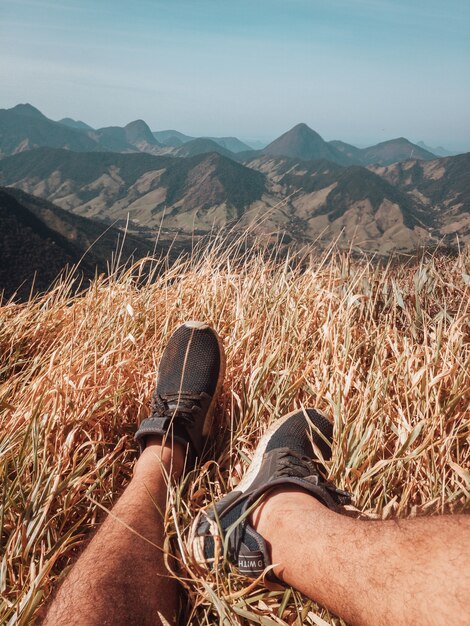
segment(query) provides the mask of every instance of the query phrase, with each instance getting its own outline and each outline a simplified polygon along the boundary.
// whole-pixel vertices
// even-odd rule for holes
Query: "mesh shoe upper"
[[[201,323],[187,322],[179,327],[171,336],[163,353],[159,367],[155,395],[163,397],[181,392],[188,393],[204,393],[213,396],[217,386],[221,364],[221,356],[218,338],[214,330],[208,326]]]
[[[314,409],[306,409],[305,414],[302,410],[291,415],[289,419],[282,423],[279,427],[275,429],[266,447],[266,452],[279,448],[286,448],[310,459],[316,457],[315,451],[312,445],[312,440],[320,451],[325,461],[331,459],[331,443],[333,439],[333,425],[326,417]]]
[[[145,438],[153,434],[170,435],[175,440],[189,446],[190,453],[194,456],[199,456],[202,450],[204,439],[213,410],[218,389],[223,379],[224,357],[221,342],[214,330],[202,322],[187,322],[178,328],[170,338],[161,358],[158,372],[156,389],[151,404],[151,415],[142,422],[135,436],[141,448],[145,447]]]

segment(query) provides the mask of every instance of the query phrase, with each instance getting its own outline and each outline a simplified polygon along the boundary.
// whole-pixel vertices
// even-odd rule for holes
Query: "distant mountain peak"
[[[303,122],[296,125],[289,131],[286,132],[291,133],[301,133],[314,136],[322,138],[321,137],[318,132],[314,130],[309,126],[305,123]]]
[[[450,151],[444,147],[440,145],[436,147],[431,147],[427,145],[424,141],[418,141],[416,145],[431,153],[441,157],[453,156],[455,153]]]
[[[10,113],[11,112],[21,115],[43,119],[47,119],[45,115],[38,109],[32,105],[28,103],[21,103],[10,109]]]
[[[220,146],[234,153],[245,152],[252,150],[252,148],[247,144],[241,141],[237,137],[231,136],[225,137],[210,137],[208,138],[217,143]]]
[[[230,158],[234,156],[233,153],[220,145],[212,139],[200,137],[185,143],[176,151],[176,156],[183,157],[192,157],[200,154],[213,153],[220,154]]]
[[[306,123],[302,122],[301,122],[297,124],[290,130],[300,129],[303,129],[312,130]]]
[[[67,117],[59,120],[58,122],[63,125],[67,126],[74,129],[83,130],[94,130],[91,126],[80,120],[75,120],[71,118]]]
[[[393,139],[384,141],[364,149],[361,151],[364,159],[364,163],[369,164],[389,165],[396,162],[410,159],[425,160],[432,160],[436,158],[436,155],[411,142],[404,137],[400,137]]]
[[[128,123],[128,124],[124,127],[129,129],[134,128],[138,128],[143,130],[147,130],[147,129],[151,132],[149,127],[144,120],[140,119],[136,119]]]
[[[413,145],[407,138],[403,137],[397,137],[391,139],[385,140],[374,145],[380,146],[391,145],[401,145],[399,144]]]
[[[295,126],[268,145],[262,152],[270,156],[281,156],[306,160],[314,160],[325,159],[340,164],[350,164],[350,159],[334,147],[328,144],[319,134],[304,123],[300,123]]]
[[[173,129],[168,129],[170,130],[154,131],[152,133],[159,143],[165,145],[178,147],[185,143],[194,139],[194,137],[186,135],[178,131]]]
[[[145,121],[141,119],[137,119],[127,124],[124,128],[127,140],[131,144],[135,144],[139,142],[145,142],[149,144],[160,145],[154,136],[150,128]]]

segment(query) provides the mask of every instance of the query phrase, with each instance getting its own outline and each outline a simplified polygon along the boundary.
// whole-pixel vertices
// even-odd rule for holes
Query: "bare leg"
[[[269,542],[276,575],[353,625],[412,625],[441,624],[466,625],[470,623],[470,517],[462,515],[412,519],[399,521],[360,521],[332,512],[306,493],[298,491],[276,491],[254,513],[252,522],[257,530]]]
[[[136,464],[133,479],[100,529],[78,560],[63,583],[47,613],[43,624],[58,626],[84,625],[88,626],[109,624],[116,625],[174,624],[177,602],[176,581],[170,577],[164,563],[161,549],[164,538],[163,516],[167,498],[167,482],[164,476],[172,473],[176,479],[181,475],[184,461],[182,447],[176,443],[173,454],[170,447],[160,447],[158,438],[147,438],[147,446]]]

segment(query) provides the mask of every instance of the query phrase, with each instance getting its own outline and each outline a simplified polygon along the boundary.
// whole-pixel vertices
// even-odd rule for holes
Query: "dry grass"
[[[60,580],[102,514],[99,505],[110,508],[129,479],[136,454],[132,436],[136,422],[146,414],[160,354],[171,331],[185,319],[207,319],[223,337],[229,364],[221,403],[217,458],[169,494],[168,530],[181,555],[180,576],[187,590],[185,620],[193,624],[339,624],[339,620],[291,590],[267,590],[228,571],[226,577],[199,575],[186,547],[191,523],[199,508],[237,483],[261,434],[270,422],[295,407],[315,405],[334,419],[336,438],[329,474],[341,487],[353,492],[357,508],[375,517],[426,515],[465,509],[469,501],[469,301],[468,252],[453,258],[428,257],[420,262],[382,266],[334,252],[303,264],[253,256],[241,265],[216,245],[209,251],[165,270],[154,282],[137,285],[144,263],[107,280],[98,278],[84,296],[72,296],[65,280],[47,295],[23,305],[5,304],[0,310],[1,511],[0,622],[26,624]]]

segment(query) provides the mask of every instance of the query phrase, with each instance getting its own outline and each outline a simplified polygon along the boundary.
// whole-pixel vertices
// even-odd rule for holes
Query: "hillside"
[[[125,220],[128,213],[135,224],[159,228],[163,216],[167,228],[182,229],[191,233],[194,229],[210,231],[214,225],[222,226],[239,216],[243,209],[261,198],[265,190],[265,176],[218,154],[205,154],[186,159],[157,156],[142,153],[126,154],[98,153],[83,154],[43,148],[0,160],[0,184],[12,185],[55,202],[61,207],[89,217],[112,220]]]
[[[141,151],[146,152],[158,151],[158,148],[162,146],[153,135],[147,124],[142,120],[137,120],[128,124],[124,127],[107,127],[98,129],[90,132],[90,136],[101,146],[107,150],[120,153]]]
[[[427,145],[422,141],[418,141],[416,145],[433,154],[440,157],[453,156],[457,153],[453,152],[452,152],[441,146],[434,147],[430,147]]]
[[[470,206],[470,153],[437,159],[427,162],[419,160],[412,160],[383,167],[377,166],[369,168],[401,189],[411,192],[415,190],[422,195],[422,199],[426,202],[461,205]]]
[[[470,153],[429,161],[418,161],[413,160],[384,167],[375,167],[371,169],[399,189],[417,199],[429,213],[434,213],[442,235],[448,243],[453,241],[457,233],[462,243],[470,243]]]
[[[195,139],[195,137],[189,136],[176,130],[168,129],[170,130],[153,131],[153,135],[158,141],[164,145],[171,146],[178,146],[182,145],[187,142]]]
[[[157,246],[151,241],[136,237],[111,226],[85,218],[63,210],[49,202],[13,188],[0,188],[0,290],[7,299],[17,290],[18,298],[23,299],[29,295],[34,280],[34,291],[43,292],[50,286],[62,269],[80,263],[77,275],[85,279],[85,284],[94,276],[96,271],[107,273],[109,266],[120,249],[123,261],[133,257],[138,260],[153,251],[156,255],[167,254],[172,246],[172,240],[160,239]],[[172,250],[173,257],[184,249],[179,242]]]
[[[286,186],[286,193],[292,193],[301,188],[306,194],[295,194],[291,201],[294,208],[296,218],[302,220],[304,234],[312,239],[318,237],[325,242],[336,240],[340,246],[345,247],[353,243],[363,249],[374,249],[384,253],[390,253],[393,249],[408,250],[432,243],[431,237],[435,230],[432,216],[422,209],[420,203],[379,176],[359,166],[341,168],[325,162],[311,163],[307,172],[300,167],[289,169],[287,173],[279,177],[279,183]]]
[[[447,185],[434,185],[431,179],[425,190],[419,174],[406,185],[401,182],[395,166],[365,168],[360,166],[344,167],[326,160],[304,161],[264,155],[253,158],[244,165],[216,153],[179,158],[146,154],[81,153],[43,148],[0,160],[0,184],[14,186],[49,200],[74,213],[123,225],[129,214],[132,229],[147,236],[146,228],[156,232],[162,227],[190,236],[195,232],[199,235],[227,226],[239,219],[238,229],[256,225],[256,233],[275,240],[281,232],[294,246],[314,241],[324,246],[336,239],[344,247],[354,246],[388,255],[392,250],[409,251],[425,245],[433,246],[442,240],[448,245],[469,241],[468,222],[470,199],[464,187],[468,170],[466,156],[430,161],[413,161],[408,163],[422,164],[433,172],[449,172]],[[407,163],[401,166],[406,171]]]
[[[132,145],[141,149],[147,144],[153,146],[162,146],[153,135],[148,125],[143,120],[139,119],[129,123],[124,128],[127,141]]]
[[[418,144],[413,143],[404,138],[399,138],[380,143],[366,148],[361,149],[341,141],[334,140],[328,143],[334,147],[357,164],[367,165],[388,165],[397,162],[409,160],[411,158],[423,160],[431,160],[436,158],[436,154],[434,154]]]
[[[449,175],[449,185],[427,199],[418,190],[420,184],[406,186],[397,184],[396,176],[391,176],[395,166],[364,168],[360,166],[343,167],[327,161],[302,161],[264,156],[250,160],[249,165],[265,174],[271,184],[270,188],[287,200],[279,211],[278,226],[298,241],[315,241],[315,245],[325,245],[334,240],[342,247],[357,246],[363,250],[374,250],[387,255],[393,250],[410,251],[423,246],[435,246],[440,242],[450,246],[456,245],[458,236],[460,243],[470,243],[468,228],[470,209],[470,200],[465,193],[460,193],[460,186],[464,184],[467,165],[455,163],[455,176]],[[421,162],[425,167],[442,168],[441,159],[429,162]],[[453,206],[452,211],[443,210],[446,205]],[[456,174],[461,170],[461,180]]]
[[[359,164],[364,164],[363,150],[345,142],[338,140],[334,140],[327,142],[337,150],[347,157],[352,163]]]
[[[231,152],[235,154],[252,150],[251,146],[238,139],[237,137],[208,137],[222,147]]]
[[[80,249],[47,225],[5,190],[0,187],[0,291],[5,298],[9,298],[17,291],[19,298],[24,299],[28,297],[33,282],[36,289],[41,292],[46,291],[57,277],[61,270],[78,262],[81,256]],[[93,275],[91,267],[86,262],[83,267],[84,274],[91,278]]]

